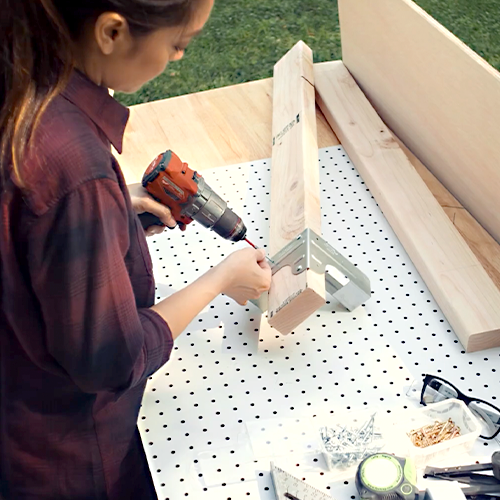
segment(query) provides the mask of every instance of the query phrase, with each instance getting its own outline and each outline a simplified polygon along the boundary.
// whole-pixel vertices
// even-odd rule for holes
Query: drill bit
[[[260,248],[258,247],[249,240],[247,239],[249,238],[244,238],[244,242],[245,241],[256,250]],[[266,259],[270,266],[272,267],[274,264],[274,263],[266,254]]]
[[[249,240],[247,239],[249,238],[245,238],[244,241],[245,241],[251,246],[255,249],[257,249],[257,246],[254,244]]]

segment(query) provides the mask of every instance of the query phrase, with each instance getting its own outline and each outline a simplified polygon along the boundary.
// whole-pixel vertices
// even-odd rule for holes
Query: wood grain
[[[272,110],[273,78],[257,81],[199,93],[133,106],[125,135],[123,154],[118,159],[128,184],[140,181],[147,166],[162,150],[171,149],[194,170],[201,170],[270,158],[272,153]],[[321,112],[316,110],[319,147],[327,147],[340,144]]]
[[[321,222],[318,151],[315,111],[315,97],[312,52],[303,42],[299,42],[274,67],[272,145],[270,233],[270,254],[273,255],[293,240],[308,227],[321,235]],[[325,277],[308,270],[295,276],[288,265],[274,274],[269,296],[268,318],[271,325],[283,334],[287,334],[325,303]]]
[[[421,162],[402,142],[399,138],[395,136],[398,143],[418,173],[439,203],[451,221],[455,226],[481,264],[497,288],[500,288],[500,246],[491,236],[458,201]]]
[[[473,351],[500,346],[500,293],[475,256],[416,171],[385,124],[377,114],[342,62],[317,65],[315,72],[317,100],[329,122],[384,213],[389,222],[467,351]]]
[[[500,153],[500,74],[478,55],[410,0],[339,0],[340,20],[344,63],[386,123],[496,240],[500,241],[500,171],[498,167]]]

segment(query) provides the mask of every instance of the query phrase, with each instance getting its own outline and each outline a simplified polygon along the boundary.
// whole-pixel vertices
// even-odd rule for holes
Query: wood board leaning
[[[388,128],[375,111],[342,62],[320,64],[315,67],[315,80],[318,104],[370,190],[464,346],[470,352],[500,345],[500,292],[458,232],[399,146]]]
[[[500,241],[500,171],[498,164],[500,157],[500,73],[412,1],[406,0],[339,0],[339,9],[342,45],[342,56],[344,63],[386,124],[499,243]]]

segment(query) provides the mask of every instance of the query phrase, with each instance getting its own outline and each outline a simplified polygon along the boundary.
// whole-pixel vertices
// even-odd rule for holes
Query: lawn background
[[[126,105],[130,105],[270,77],[275,63],[301,38],[313,49],[315,62],[327,61],[341,58],[340,34],[336,0],[216,0],[212,15],[202,35],[191,43],[183,60],[169,65],[163,74],[133,95],[117,94],[118,99]],[[500,71],[500,0],[417,0],[418,4]]]

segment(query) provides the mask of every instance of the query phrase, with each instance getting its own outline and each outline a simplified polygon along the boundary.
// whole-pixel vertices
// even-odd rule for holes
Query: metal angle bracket
[[[367,301],[371,296],[371,287],[369,278],[321,237],[308,228],[270,259],[273,275],[285,266],[290,266],[293,274],[297,275],[309,270],[325,275],[326,290],[348,310],[352,311]],[[254,302],[264,312],[268,309],[267,298],[267,293]]]

